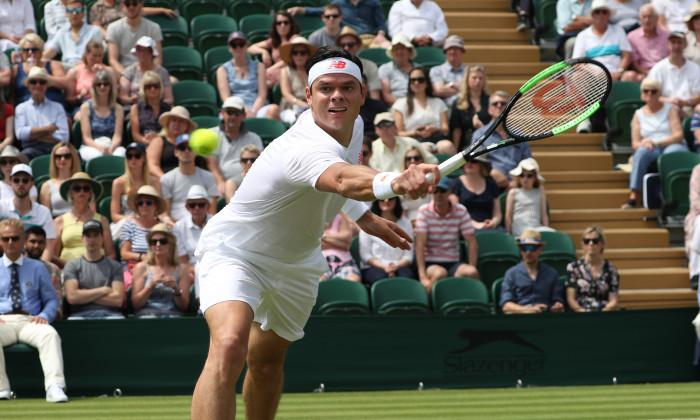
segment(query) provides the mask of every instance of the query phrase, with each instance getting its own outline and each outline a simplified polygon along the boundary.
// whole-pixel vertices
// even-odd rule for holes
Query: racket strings
[[[546,77],[538,82],[520,98],[516,102],[507,115],[504,125],[507,132],[515,138],[532,138],[542,136],[555,128],[571,122],[596,102],[602,102],[608,90],[608,79],[607,74],[601,67],[588,63],[580,63],[567,67]]]

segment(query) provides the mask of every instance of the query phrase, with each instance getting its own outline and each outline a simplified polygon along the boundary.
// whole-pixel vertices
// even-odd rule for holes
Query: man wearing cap
[[[321,15],[322,20],[324,23],[324,27],[320,28],[309,35],[309,41],[312,45],[319,47],[329,45],[333,45],[341,30],[341,26],[340,25],[343,19],[342,13],[340,7],[335,4],[328,4],[323,7],[323,12]]]
[[[231,96],[224,101],[220,114],[223,124],[211,129],[217,134],[219,139],[216,152],[206,158],[207,166],[216,180],[216,185],[218,189],[218,195],[224,195],[226,181],[233,178],[242,172],[240,161],[241,148],[246,145],[251,144],[262,150],[263,146],[259,135],[248,130],[243,121],[245,117],[245,108],[243,100],[236,96]]]
[[[668,35],[669,56],[661,60],[653,66],[649,72],[648,77],[658,80],[661,84],[662,88],[660,101],[676,105],[682,112],[681,117],[692,115],[694,107],[700,103],[700,65],[683,57],[687,43],[684,32],[673,31]]]
[[[642,23],[640,27],[628,33],[627,37],[632,48],[632,56],[631,69],[637,73],[636,81],[641,82],[648,74],[651,68],[657,63],[668,56],[670,52],[667,39],[670,33],[658,25],[658,14],[652,4],[644,4],[639,11],[639,21]]]
[[[416,147],[423,157],[423,162],[431,164],[438,164],[437,158],[421,146],[420,142],[412,138],[408,137],[397,136],[397,130],[393,114],[389,112],[377,114],[374,120],[375,132],[379,138],[372,143],[372,157],[369,163],[372,168],[379,171],[390,171],[397,172],[401,170],[405,153],[409,148]]]
[[[6,182],[0,182],[0,199],[14,197],[14,192],[9,181],[9,174],[11,171],[13,166],[19,163],[28,163],[29,161],[27,157],[21,154],[19,150],[10,143],[4,147],[0,153],[0,169],[3,168],[8,171]],[[32,200],[36,201],[39,194],[35,186],[30,189],[30,196]],[[3,170],[2,174],[6,174]]]
[[[392,37],[400,33],[406,34],[414,45],[419,46],[432,46],[441,47],[448,34],[448,29],[443,12],[439,5],[431,0],[398,0],[392,6],[389,13],[388,20],[389,33]]]
[[[201,185],[206,187],[209,196],[212,203],[216,203],[219,195],[216,182],[212,173],[195,165],[196,154],[189,148],[190,134],[183,134],[176,139],[175,157],[178,159],[178,167],[164,174],[160,179],[162,191],[162,196],[166,203],[165,215],[165,220],[172,227],[176,221],[189,216],[186,209],[186,197],[191,186],[196,185]],[[210,213],[215,213],[216,206],[212,206]]]
[[[320,240],[325,228],[341,210],[367,232],[382,239],[392,246],[410,250],[410,236],[395,224],[370,212],[366,205],[355,200],[368,201],[407,194],[414,198],[423,196],[430,190],[424,175],[430,171],[439,181],[440,175],[436,165],[413,165],[403,173],[379,173],[361,164],[362,124],[358,114],[366,93],[361,81],[362,65],[359,59],[335,46],[320,48],[307,63],[308,82],[306,94],[310,109],[301,114],[293,127],[270,144],[257,160],[227,207],[211,219],[204,228],[195,254],[200,264],[200,303],[211,332],[210,349],[204,369],[195,389],[192,405],[192,419],[226,419],[235,417],[235,392],[237,380],[246,362],[248,366],[243,388],[246,415],[250,418],[274,418],[282,389],[284,358],[289,345],[302,337],[317,294],[319,277],[329,269],[320,251]]]
[[[378,65],[371,60],[359,57],[363,65],[363,77],[366,77],[369,90],[370,98],[377,100],[381,100],[381,91],[382,87],[378,72]],[[344,26],[335,41],[335,45],[340,47],[349,53],[356,56],[364,44],[355,30],[349,26]]]
[[[54,58],[57,54],[62,53],[61,60],[64,65],[72,66],[81,61],[87,44],[91,40],[102,41],[103,37],[98,27],[85,23],[86,8],[82,0],[68,0],[66,7],[66,16],[70,22],[69,26],[59,29],[54,36],[47,41],[44,51],[42,55],[42,60],[49,60]]]
[[[66,386],[63,368],[61,339],[56,330],[49,324],[53,321],[57,311],[59,301],[45,266],[41,262],[22,256],[22,249],[25,239],[23,222],[16,219],[0,220],[0,236],[4,252],[0,266],[0,399],[10,399],[11,393],[9,380],[6,373],[4,356],[2,348],[17,343],[24,343],[34,347],[38,350],[44,376],[44,385],[47,402],[68,402],[64,390]]]
[[[189,217],[185,217],[179,220],[172,228],[172,232],[177,238],[179,256],[182,262],[194,266],[196,262],[195,251],[198,242],[203,228],[212,216],[209,212],[211,205],[206,189],[200,185],[192,185],[188,191],[186,201],[186,208],[189,213]]]
[[[451,35],[445,41],[443,48],[447,60],[443,64],[431,68],[429,73],[432,84],[433,92],[436,96],[441,97],[450,108],[458,97],[460,84],[465,74],[466,65],[462,63],[462,58],[464,54],[464,43],[462,38],[456,35]]]
[[[140,37],[147,36],[153,39],[156,43],[156,49],[159,54],[154,54],[154,60],[157,64],[162,65],[162,47],[161,43],[163,38],[160,26],[151,20],[143,18],[142,14],[143,4],[142,0],[125,0],[121,5],[125,13],[124,17],[110,24],[107,28],[106,40],[108,47],[109,64],[120,74],[124,73],[124,69],[138,60],[129,52]]]
[[[56,142],[68,142],[69,136],[68,120],[63,105],[46,98],[46,92],[50,83],[46,69],[34,66],[30,69],[27,77],[22,83],[28,87],[31,97],[26,101],[18,105],[15,110],[15,131],[17,139],[21,141],[22,147],[21,153],[31,159],[40,155],[49,154]]]
[[[0,218],[5,219],[12,218],[22,220],[26,228],[33,226],[41,226],[46,233],[47,246],[42,255],[42,259],[46,261],[51,261],[55,244],[56,238],[55,228],[50,210],[45,206],[31,200],[29,193],[34,184],[31,166],[24,164],[18,164],[13,167],[10,178],[11,185],[14,192],[14,197],[0,200]]]
[[[501,295],[499,303],[504,313],[537,313],[549,311],[554,312],[564,312],[563,287],[556,270],[546,264],[539,262],[539,257],[545,244],[542,240],[539,232],[532,230],[525,230],[518,240],[522,261],[508,270],[505,275],[501,290]]]
[[[90,220],[84,223],[82,231],[82,240],[86,248],[86,253],[82,256],[67,262],[64,268],[64,287],[66,298],[70,306],[70,315],[68,319],[119,319],[124,317],[120,310],[125,298],[125,290],[123,276],[123,269],[121,264],[104,256],[101,251],[103,239],[102,223],[95,220]]]

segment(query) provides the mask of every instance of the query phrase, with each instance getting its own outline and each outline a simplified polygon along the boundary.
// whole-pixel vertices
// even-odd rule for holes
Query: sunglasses
[[[520,248],[521,252],[533,252],[537,251],[540,246],[540,245],[531,244],[527,244],[525,245],[521,245]]]
[[[187,207],[191,209],[199,208],[201,209],[205,208],[205,207],[207,203],[201,202],[196,202],[192,203],[187,203]]]
[[[240,161],[245,164],[249,163],[253,163],[255,162],[257,158],[241,158]]]
[[[358,44],[355,42],[350,42],[342,43],[342,42],[338,45],[342,48],[353,48]]]
[[[291,22],[289,20],[285,20],[283,21],[277,21],[276,20],[275,25],[279,26],[283,26],[290,25]]]
[[[64,154],[56,154],[55,153],[54,158],[58,160],[62,159],[66,159],[67,160],[72,158],[72,156],[70,153],[66,153]]]
[[[148,85],[144,85],[144,89],[146,90],[153,89],[160,89],[160,84],[146,84]]]
[[[405,158],[405,162],[410,162],[414,161],[419,162],[423,160],[423,159],[421,155],[416,155],[418,156],[406,156]]]
[[[104,87],[111,86],[110,83],[104,82],[98,82],[94,84],[94,86],[99,87]]]
[[[21,51],[27,53],[35,53],[41,51],[41,49],[37,47],[30,47],[26,48],[22,48]]]
[[[237,110],[225,109],[224,112],[226,115],[230,116],[234,115],[235,116],[239,116],[243,115],[243,111]]]
[[[83,191],[84,192],[90,192],[91,190],[91,186],[89,185],[75,185],[72,187],[72,191],[77,192]]]
[[[246,44],[245,42],[233,42],[229,44],[232,48],[236,49],[237,48],[243,48],[247,45]]]
[[[11,241],[13,242],[17,242],[20,240],[20,236],[2,236],[1,238],[2,242],[3,242],[7,243]]]
[[[68,8],[66,9],[67,13],[71,14],[74,13],[80,14],[83,13],[84,9],[81,7],[77,8]]]
[[[176,149],[181,152],[188,151],[190,151],[191,150],[188,144],[181,144],[177,146],[176,145]]]
[[[18,161],[13,159],[0,159],[0,166],[12,165],[13,166],[18,163]]]
[[[26,177],[13,177],[12,180],[13,183],[20,184],[28,184],[31,180],[30,178]]]
[[[138,200],[136,204],[137,204],[137,207],[140,207],[146,205],[146,206],[150,206],[154,204],[154,201],[150,199],[147,199],[143,200]]]
[[[383,121],[379,123],[375,126],[381,128],[385,128],[393,126],[394,124],[393,122]]]
[[[37,84],[42,85],[46,85],[47,83],[47,81],[42,79],[43,80],[40,80],[34,79],[27,82],[31,85],[35,85]]]
[[[322,16],[325,18],[328,19],[334,18],[332,19],[338,19],[340,16],[340,14],[326,14]]]
[[[524,174],[524,173],[519,175],[520,178],[525,178],[529,179],[534,178],[535,175],[533,174]]]
[[[498,107],[507,105],[507,102],[503,101],[498,101],[490,104],[490,106],[494,106]]]
[[[410,78],[410,82],[413,83],[421,83],[421,84],[426,82],[426,78],[424,77],[418,77],[416,78]]]
[[[593,15],[600,14],[609,14],[609,11],[606,9],[597,9],[592,12]]]
[[[167,245],[168,243],[169,242],[167,237],[162,237],[164,238],[152,238],[149,242],[149,243],[151,246],[155,246],[159,244],[162,245]]]
[[[597,244],[602,241],[600,237],[596,237],[598,238],[583,238],[582,241],[585,244],[591,244],[589,243]]]
[[[128,160],[135,159],[139,159],[143,156],[142,155],[141,153],[127,153],[126,155],[126,159]]]
[[[643,93],[650,94],[654,94],[658,93],[658,90],[656,89],[645,89],[644,88]]]
[[[291,55],[296,56],[304,56],[308,54],[308,51],[304,49],[305,50],[293,50],[291,51]]]

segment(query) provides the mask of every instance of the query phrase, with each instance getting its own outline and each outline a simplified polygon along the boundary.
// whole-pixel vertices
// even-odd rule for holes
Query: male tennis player
[[[232,419],[235,415],[235,385],[246,361],[248,365],[243,391],[247,419],[273,419],[282,391],[284,357],[291,342],[300,339],[316,298],[319,278],[328,268],[320,250],[320,240],[324,229],[341,209],[366,232],[381,238],[391,246],[409,249],[410,236],[395,224],[372,214],[359,200],[367,201],[405,194],[417,199],[434,189],[425,182],[425,174],[432,171],[437,182],[440,176],[436,165],[414,165],[402,173],[379,173],[368,167],[360,165],[364,123],[358,116],[366,94],[361,82],[362,64],[358,58],[334,46],[320,48],[309,61],[306,68],[308,74],[307,101],[311,109],[303,113],[293,127],[267,147],[252,167],[229,205],[209,221],[202,233],[196,254],[200,262],[201,307],[210,328],[210,349],[204,369],[195,389],[192,404],[192,419]]]

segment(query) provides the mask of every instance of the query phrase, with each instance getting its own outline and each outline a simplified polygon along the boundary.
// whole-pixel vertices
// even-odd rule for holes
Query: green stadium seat
[[[631,138],[631,123],[635,112],[646,103],[638,99],[627,99],[617,101],[616,105],[608,112],[607,116],[609,129],[605,137],[606,149],[614,152],[623,153],[632,153]]]
[[[503,277],[494,281],[491,288],[491,299],[494,306],[495,312],[497,314],[502,314],[502,309],[499,303],[501,294],[502,284],[504,279]]]
[[[293,17],[297,22],[299,26],[299,33],[308,39],[309,35],[318,29],[324,27],[324,23],[320,16],[302,15],[298,14]]]
[[[276,4],[275,10],[286,10],[292,7],[316,7],[320,5],[319,1],[313,0],[281,0]]]
[[[232,17],[219,14],[205,14],[195,17],[191,22],[191,29],[193,41],[196,48],[203,54],[208,50],[214,47],[226,46],[228,37],[231,33],[238,30],[238,25]]]
[[[373,312],[377,314],[425,314],[430,313],[428,293],[423,285],[418,280],[402,277],[394,277],[380,280],[374,283],[371,288],[371,295]]]
[[[249,44],[255,43],[251,40],[254,35],[262,35],[267,37],[274,21],[274,17],[268,14],[255,14],[243,17],[240,21],[240,30],[245,34],[248,39]]]
[[[202,61],[202,55],[197,50],[182,46],[171,46],[163,48],[163,65],[168,71],[170,75],[175,77],[179,80],[202,80],[204,72]]]
[[[112,222],[111,215],[111,196],[107,195],[99,200],[97,209],[98,213],[104,216],[108,219],[110,223]]]
[[[282,97],[280,84],[276,83],[273,87],[272,89],[272,93],[273,103],[279,105],[281,102]]]
[[[669,216],[684,216],[688,213],[690,206],[689,193],[689,187],[690,175],[694,167],[700,163],[700,155],[693,152],[673,152],[658,156],[657,163],[660,178],[661,188],[664,205],[662,211],[662,217]]]
[[[105,156],[100,156],[90,160],[86,164],[86,172],[94,179],[100,176],[108,174],[111,176],[115,175],[119,176],[125,173],[125,158],[120,156],[104,155]],[[111,194],[110,190],[109,194]]]
[[[547,0],[542,2],[535,8],[535,22],[536,30],[535,39],[539,41],[540,39],[553,40],[557,38],[556,23],[556,0]]]
[[[613,82],[611,91],[604,105],[608,114],[612,109],[619,101],[628,100],[639,100],[641,94],[640,87],[640,83],[636,82],[616,81],[618,82]]]
[[[519,249],[514,239],[511,235],[497,231],[480,231],[475,234],[479,248],[478,254],[477,269],[482,280],[486,287],[490,287],[495,280],[503,276],[508,269],[519,262],[521,258]]]
[[[215,116],[219,114],[219,108],[217,104],[217,94],[215,89],[211,85],[201,81],[190,80],[186,80],[173,84],[174,104],[183,106],[187,108],[191,116],[207,115],[211,116]]]
[[[197,124],[198,128],[213,128],[219,126],[220,120],[218,116],[213,116],[202,115],[190,118]]]
[[[81,120],[74,120],[71,130],[70,142],[74,146],[76,150],[79,150],[81,145],[83,144],[82,137],[81,124]]]
[[[373,62],[379,66],[392,60],[386,55],[386,49],[382,48],[367,48],[359,51],[357,55],[361,58],[367,59]]]
[[[361,260],[359,252],[359,235],[357,235],[352,238],[350,248],[350,252],[354,260],[358,267],[362,266],[361,265]]]
[[[229,16],[234,17],[238,23],[246,16],[258,14],[262,15],[269,14],[271,9],[270,3],[266,0],[240,0],[238,1],[226,2],[225,6]]]
[[[217,212],[221,211],[226,205],[226,198],[222,196],[223,197],[219,197],[217,201]]]
[[[51,160],[50,153],[45,155],[35,157],[29,162],[29,166],[32,168],[33,176],[35,180],[43,176],[49,176],[49,171]]]
[[[337,314],[370,314],[370,302],[367,289],[363,284],[356,282],[340,278],[332,278],[320,282],[319,286],[317,299],[312,312],[318,314],[324,315]]]
[[[689,148],[689,151],[693,152],[697,151],[695,141],[695,137],[691,129],[691,125],[692,117],[687,117],[683,119],[682,123],[684,138]]]
[[[147,17],[148,19],[156,23],[160,26],[163,37],[162,47],[173,46],[183,46],[187,47],[189,42],[189,32],[187,22],[182,16],[177,16],[173,18],[170,18],[164,15],[152,15]]]
[[[453,314],[484,313],[490,313],[489,298],[489,293],[485,285],[480,281],[472,278],[462,277],[447,277],[436,282],[433,287],[431,295],[434,312],[446,315]]]
[[[540,261],[554,268],[560,276],[566,274],[566,268],[569,263],[576,260],[576,250],[575,245],[570,236],[562,232],[550,231],[541,231],[542,240],[546,242],[540,255]]]
[[[181,16],[183,16],[187,22],[192,22],[194,18],[203,15],[213,14],[216,15],[222,15],[223,7],[223,2],[220,0],[182,0],[179,4],[179,9]]]
[[[283,134],[286,130],[285,124],[277,120],[265,118],[249,118],[243,120],[249,130],[259,135],[263,143],[264,147],[266,147],[276,138]]]
[[[428,69],[442,64],[446,61],[446,57],[442,49],[435,47],[425,46],[423,47],[417,47],[416,50],[417,55],[414,61],[416,64],[427,68]]]
[[[382,8],[384,15],[385,19],[388,19],[389,13],[391,8],[395,2],[397,0],[380,0],[380,4]]]
[[[216,72],[219,66],[232,59],[232,55],[227,46],[218,46],[208,49],[204,54],[204,67],[209,83],[216,87]]]

